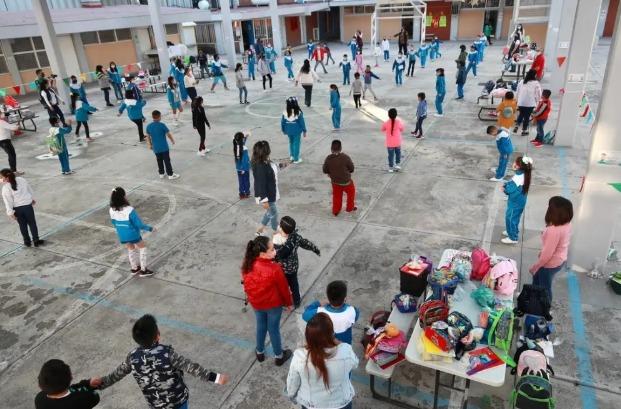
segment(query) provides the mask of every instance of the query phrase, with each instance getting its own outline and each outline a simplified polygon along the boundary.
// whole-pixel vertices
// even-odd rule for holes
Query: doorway
[[[254,32],[253,21],[251,20],[244,20],[241,22],[242,32],[242,36],[244,45],[247,47],[250,45],[255,43],[255,37]]]
[[[497,22],[498,15],[498,11],[496,10],[487,10],[485,13],[484,18],[483,27],[481,27],[481,32],[483,32],[483,28],[488,24],[492,27],[492,32],[491,37],[495,37]]]

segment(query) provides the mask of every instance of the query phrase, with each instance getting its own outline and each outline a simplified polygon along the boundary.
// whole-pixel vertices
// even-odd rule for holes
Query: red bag
[[[430,300],[422,303],[419,309],[419,321],[422,328],[427,328],[432,324],[437,321],[446,321],[449,313],[449,309],[447,305],[444,301],[438,300]]]
[[[5,104],[13,108],[19,108],[20,106],[19,102],[13,97],[11,96],[5,96],[4,101],[5,99]]]
[[[486,251],[479,247],[473,249],[471,256],[472,264],[472,269],[470,277],[470,280],[477,281],[481,281],[489,271],[491,268],[491,260],[489,256]]]
[[[446,330],[439,329],[431,327],[424,328],[424,334],[432,343],[443,351],[446,352],[450,351],[453,347],[449,334]]]

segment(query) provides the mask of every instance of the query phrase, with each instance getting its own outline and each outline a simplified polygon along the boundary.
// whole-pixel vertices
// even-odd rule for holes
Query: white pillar
[[[148,5],[151,19],[151,24],[154,36],[156,47],[158,53],[159,63],[162,78],[166,78],[170,70],[170,57],[168,51],[164,26],[161,21],[160,9],[161,7],[159,1],[149,1]]]
[[[556,58],[559,52],[566,56],[568,49],[566,48],[557,51],[559,44],[559,33],[564,6],[568,8],[565,12],[565,17],[571,19],[575,11],[575,2],[570,0],[567,5],[564,5],[564,0],[552,0],[549,11],[548,27],[546,37],[546,46],[544,51],[544,55],[547,62],[545,69],[548,73],[554,71],[558,68],[558,64]],[[564,33],[564,43],[569,41],[571,30]],[[557,93],[559,81],[557,84],[557,89],[552,91]]]
[[[597,38],[601,38],[603,35],[604,28],[607,17],[608,12],[610,5],[610,0],[603,0],[600,12],[600,16],[597,29]]]
[[[566,73],[563,86],[564,90],[560,103],[555,144],[559,146],[573,146],[578,118],[578,107],[584,91],[592,53],[601,3],[602,0],[593,0],[588,2],[580,1],[576,10],[571,39],[571,44],[566,62]]]
[[[46,0],[33,0],[32,5],[35,18],[39,27],[46,52],[52,71],[61,79],[58,83],[58,91],[61,98],[67,102],[69,101],[69,96],[67,88],[62,80],[67,77],[67,73],[58,42],[53,24],[51,19],[49,7]]]
[[[196,38],[195,32],[195,28],[196,24],[192,22],[190,23],[182,23],[180,33],[181,43],[184,44],[192,55],[196,55],[198,54]]]
[[[593,126],[591,148],[587,172],[579,206],[575,211],[570,258],[571,264],[587,269],[591,267],[595,259],[604,260],[612,240],[618,240],[621,235],[621,194],[608,184],[621,181],[621,166],[617,166],[621,158],[621,141],[617,130],[621,128],[621,115],[619,115],[618,96],[621,91],[621,31],[615,30],[608,56],[597,116]],[[603,153],[607,153],[607,158],[617,160],[613,165],[599,164]],[[619,10],[616,17],[616,28],[621,23]]]
[[[222,39],[227,62],[230,70],[234,69],[237,62],[237,56],[235,52],[234,36],[232,24],[232,20],[229,0],[220,0],[220,11],[222,18],[221,25],[222,35]]]
[[[497,41],[501,38],[502,34],[502,29],[504,18],[505,0],[500,0],[497,14],[496,27],[494,35],[495,35],[495,40]]]
[[[269,6],[271,22],[272,34],[273,49],[280,55],[282,52],[283,47],[282,40],[281,25],[279,16],[277,8],[277,0],[270,0]]]
[[[10,74],[14,84],[21,84],[22,82],[21,75],[14,56],[12,50],[9,40],[4,40],[0,40],[0,50],[1,50],[6,62],[8,70]]]
[[[92,69],[89,69],[88,59],[86,55],[84,45],[82,41],[80,33],[71,34],[71,38],[77,59],[80,72],[86,72],[93,71],[95,67],[92,67]]]
[[[299,16],[300,21],[301,39],[302,44],[305,45],[307,41],[306,22],[306,16],[304,15],[300,15],[302,16]]]
[[[578,0],[553,0],[550,13],[553,14],[555,6],[560,8],[560,16],[556,17],[559,24],[554,27],[551,19],[548,28],[552,27],[552,36],[554,37],[556,32],[556,42],[546,40],[546,53],[552,53],[546,55],[547,64],[550,69],[550,74],[548,77],[550,80],[550,88],[554,96],[558,94],[560,89],[564,87],[568,64],[568,57],[570,50],[570,44],[573,49],[572,36],[574,32],[574,23],[576,19],[576,13]],[[559,67],[557,60],[558,57],[566,57],[565,62]]]

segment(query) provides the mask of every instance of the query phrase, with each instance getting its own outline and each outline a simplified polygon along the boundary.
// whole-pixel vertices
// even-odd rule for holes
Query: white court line
[[[487,219],[485,224],[481,246],[489,255],[491,244],[492,235],[497,216],[499,206],[500,202],[500,190],[498,187],[501,185],[497,182],[489,182],[495,184],[493,192],[492,202],[490,207]]]

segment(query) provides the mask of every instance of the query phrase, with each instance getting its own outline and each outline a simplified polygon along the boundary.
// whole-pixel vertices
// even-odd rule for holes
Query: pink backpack
[[[514,260],[502,260],[492,267],[483,280],[483,283],[492,289],[497,293],[501,295],[512,295],[515,290],[516,290],[518,282],[518,270]]]
[[[477,281],[481,281],[486,275],[489,271],[491,267],[490,258],[486,251],[481,248],[476,247],[478,248],[474,248],[471,254],[471,260],[472,268],[470,278],[470,280]]]
[[[528,350],[521,353],[519,359],[517,366],[517,372],[518,376],[530,375],[541,376],[547,379],[551,370],[548,364],[546,356],[542,352],[535,350]]]

